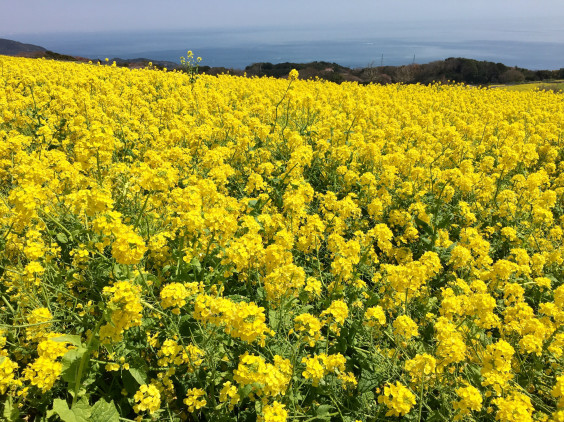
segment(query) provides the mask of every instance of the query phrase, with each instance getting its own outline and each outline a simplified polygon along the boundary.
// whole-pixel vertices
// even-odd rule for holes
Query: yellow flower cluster
[[[316,317],[308,313],[304,313],[299,315],[294,318],[294,328],[292,332],[298,335],[305,343],[309,344],[310,347],[314,347],[316,343],[322,339],[321,330],[323,326],[320,320]]]
[[[159,358],[157,362],[159,366],[180,366],[185,364],[188,365],[187,372],[193,372],[203,363],[203,359],[205,352],[196,346],[191,344],[184,346],[179,345],[176,341],[167,338],[163,343],[157,354]]]
[[[0,393],[5,394],[8,389],[12,387],[21,385],[21,381],[20,381],[15,378],[16,374],[16,370],[18,369],[18,364],[12,361],[8,358],[3,355],[0,359]]]
[[[328,326],[331,331],[338,335],[348,316],[349,312],[348,306],[345,301],[341,300],[334,300],[328,308],[321,312],[320,316],[322,317],[324,324]]]
[[[268,405],[263,408],[262,415],[257,418],[257,422],[286,422],[288,414],[288,412],[284,409],[285,405],[278,402],[279,401],[274,401],[272,404]]]
[[[482,408],[482,404],[483,400],[479,390],[475,387],[469,385],[465,387],[461,387],[456,390],[456,393],[460,399],[460,400],[453,403],[453,408],[459,412],[455,415],[455,420],[462,420],[467,416],[471,414],[471,411],[480,411]]]
[[[263,346],[267,335],[273,335],[274,333],[265,323],[264,307],[259,307],[253,302],[248,303],[244,302],[235,303],[229,299],[220,297],[215,297],[207,295],[198,295],[194,304],[194,318],[199,321],[206,322],[218,326],[223,327],[226,333],[234,337],[250,343],[257,340]]]
[[[373,327],[382,326],[386,324],[386,316],[382,307],[380,306],[374,306],[376,307],[371,307],[366,310],[364,317],[364,324],[369,327]]]
[[[59,359],[75,346],[69,346],[67,341],[60,342],[55,339],[62,334],[54,333],[49,333],[47,339],[40,342],[37,347],[37,351],[38,357],[23,370],[23,378],[31,383],[31,385],[37,387],[44,393],[51,389],[59,377],[64,366]]]
[[[172,308],[172,313],[179,315],[180,313],[180,308],[186,304],[186,298],[190,296],[195,295],[198,291],[198,283],[188,283],[184,285],[180,283],[170,283],[163,287],[160,293],[161,305],[163,309]]]
[[[400,315],[393,323],[394,333],[399,336],[405,339],[410,339],[410,338],[418,335],[418,326],[409,316],[405,315]]]
[[[192,388],[187,392],[187,396],[183,401],[184,404],[188,406],[188,411],[192,413],[200,409],[205,406],[206,406],[207,402],[205,398],[203,398],[206,394],[204,390],[196,388]]]
[[[224,403],[228,402],[229,404],[228,406],[230,411],[233,410],[234,406],[238,404],[240,399],[240,396],[238,392],[238,388],[233,385],[231,381],[226,381],[220,391],[219,398],[220,402]]]
[[[252,394],[262,397],[273,397],[285,394],[292,372],[292,367],[290,361],[277,355],[274,356],[274,364],[266,363],[263,357],[247,354],[240,357],[238,367],[233,371],[234,375],[233,379],[242,386],[252,386]]]
[[[154,413],[160,409],[161,399],[161,394],[158,388],[155,384],[151,383],[152,384],[145,384],[141,385],[138,391],[134,394],[134,399],[136,403],[134,406],[134,411],[137,413],[141,413],[146,411],[150,413]]]
[[[386,412],[386,416],[403,416],[410,412],[412,408],[416,403],[415,395],[405,386],[399,382],[396,382],[395,385],[389,384],[384,387],[384,393],[378,397],[378,402],[386,405],[389,410]]]
[[[104,295],[110,296],[108,307],[111,311],[110,322],[104,325],[100,329],[100,338],[105,341],[110,342],[117,342],[122,340],[124,331],[136,326],[141,325],[141,314],[142,310],[141,299],[141,288],[128,281],[116,282],[112,287],[106,287],[102,290]]]
[[[512,346],[504,340],[501,340],[496,343],[488,345],[483,356],[483,366],[481,371],[484,381],[481,383],[486,386],[493,386],[494,389],[499,395],[504,387],[506,387],[507,383],[513,376],[511,372],[511,366],[512,358],[515,352]]]
[[[340,353],[328,355],[324,353],[310,357],[304,357],[301,362],[305,365],[305,369],[302,374],[305,379],[312,379],[312,386],[318,386],[323,377],[332,373],[336,373],[346,378],[342,379],[346,382],[350,382],[344,372],[345,370],[346,358]]]
[[[496,415],[496,419],[503,422],[532,422],[533,420],[532,416],[533,408],[530,398],[525,394],[518,392],[513,392],[507,397],[503,397],[497,398],[492,401],[498,408]]]
[[[405,361],[405,368],[411,377],[414,384],[419,385],[422,381],[431,382],[430,378],[434,376],[437,368],[436,359],[432,356],[426,353],[418,354],[412,359]]]
[[[51,312],[47,308],[42,307],[38,308],[35,308],[27,317],[28,326],[26,330],[26,336],[28,340],[38,342],[45,338],[50,327],[50,322],[53,318]]]

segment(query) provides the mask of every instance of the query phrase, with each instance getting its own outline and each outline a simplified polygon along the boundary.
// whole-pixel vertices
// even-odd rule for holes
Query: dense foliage
[[[563,257],[564,191],[564,103],[562,95],[546,92],[512,92],[456,86],[359,85],[301,81],[294,70],[288,80],[188,75],[181,73],[0,57],[0,392],[5,420],[116,421],[120,420],[263,421],[321,421],[438,420],[564,421],[563,329],[564,315]]]
[[[515,67],[510,67],[500,63],[463,58],[448,58],[448,59],[422,64],[414,64],[398,66],[369,66],[364,68],[352,69],[333,63],[322,62],[302,63],[256,63],[245,68],[246,76],[271,76],[278,77],[287,76],[292,67],[299,70],[301,78],[312,78],[316,77],[338,83],[345,81],[356,81],[360,83],[419,83],[428,84],[438,82],[450,82],[482,85],[516,83],[526,81],[538,81],[556,79],[564,79],[564,68],[557,70],[532,70]],[[206,67],[202,69],[207,73],[212,73],[213,68]]]

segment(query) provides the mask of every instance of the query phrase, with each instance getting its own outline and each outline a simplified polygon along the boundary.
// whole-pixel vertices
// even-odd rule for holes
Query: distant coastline
[[[249,64],[243,70],[220,66],[200,66],[200,73],[215,75],[224,73],[236,75],[277,77],[286,78],[291,69],[299,69],[301,79],[318,78],[338,83],[347,81],[362,83],[408,83],[461,82],[469,84],[484,85],[560,80],[564,78],[564,67],[557,70],[534,70],[492,62],[458,57],[451,57],[443,60],[436,60],[425,64],[414,63],[397,66],[371,65],[352,68],[332,62],[314,61],[305,63],[287,62],[280,63],[260,62]],[[22,43],[12,40],[0,39],[0,55],[8,55],[69,61],[98,61],[102,64],[115,64],[120,67],[137,68],[147,67],[150,63],[154,68],[173,70],[182,70],[182,66],[176,62],[146,58],[110,58],[108,62],[84,57],[57,53],[40,46]]]
[[[509,67],[515,66],[533,70],[556,70],[564,67],[564,28],[557,19],[547,21],[498,19],[486,16],[478,22],[470,22],[461,17],[457,19],[402,22],[382,21],[347,24],[337,26],[316,24],[292,26],[288,25],[241,28],[218,27],[205,29],[197,28],[150,30],[122,30],[104,31],[85,27],[82,32],[64,32],[7,34],[0,31],[0,38],[7,38],[41,46],[60,54],[98,59],[117,57],[124,59],[148,58],[154,61],[167,61],[179,64],[179,58],[191,50],[203,59],[202,64],[211,67],[224,67],[242,71],[251,63],[303,63],[323,61],[351,68],[360,68],[370,66],[399,66],[414,63],[427,63],[452,57],[463,57],[481,61],[500,62]]]

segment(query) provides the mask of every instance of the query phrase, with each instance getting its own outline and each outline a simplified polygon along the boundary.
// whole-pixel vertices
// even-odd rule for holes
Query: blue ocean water
[[[103,32],[32,34],[13,35],[0,33],[0,37],[40,45],[58,53],[76,55],[97,59],[118,57],[126,59],[143,57],[155,60],[166,60],[176,62],[189,50],[203,58],[202,65],[217,66],[239,69],[256,62],[299,62],[322,61],[334,62],[349,67],[365,67],[369,65],[399,65],[413,63],[425,63],[450,57],[463,57],[504,63],[509,66],[517,66],[533,69],[558,69],[564,67],[564,26],[557,22],[471,22],[446,23],[416,22],[409,24],[380,23],[368,26],[328,28],[277,28],[186,30],[139,32]]]

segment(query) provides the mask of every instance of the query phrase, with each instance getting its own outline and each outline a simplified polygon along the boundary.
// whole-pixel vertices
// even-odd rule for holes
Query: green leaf
[[[68,243],[68,238],[66,234],[62,233],[58,233],[56,236],[56,238],[60,243],[64,244]]]
[[[280,317],[279,319],[279,314],[276,310],[270,309],[268,311],[268,319],[270,327],[278,327],[279,325]]]
[[[266,293],[263,287],[260,287],[256,288],[256,295],[258,299],[263,300],[266,298]]]
[[[437,228],[442,229],[446,228],[451,223],[450,219],[446,218],[444,219],[443,219],[437,224],[436,225]]]
[[[126,265],[118,264],[116,263],[113,267],[113,272],[116,278],[120,280],[128,277],[128,269]]]
[[[428,246],[432,246],[434,243],[433,239],[428,238],[424,237],[422,237],[421,240],[424,244]]]
[[[416,216],[415,221],[419,228],[425,232],[430,235],[433,235],[434,233],[433,228],[426,222],[417,217]]]
[[[358,383],[358,392],[361,394],[369,391],[375,388],[382,383],[382,376],[379,374],[375,374],[371,371],[363,369]]]
[[[82,358],[87,349],[82,347],[76,349],[72,349],[65,353],[62,359],[62,371],[61,375],[63,380],[71,384],[75,383],[79,365]]]
[[[124,389],[126,390],[128,394],[132,396],[133,395],[138,391],[140,385],[131,374],[129,371],[121,371],[121,377]]]
[[[91,412],[91,408],[85,399],[77,402],[70,410],[66,401],[67,400],[59,399],[55,399],[53,403],[53,410],[60,418],[64,422],[87,422],[90,420]]]
[[[330,418],[330,414],[332,407],[334,406],[325,404],[317,407],[316,412],[316,416],[322,418],[327,419],[325,418]]]
[[[71,410],[76,416],[77,422],[90,421],[91,411],[91,407],[88,402],[86,398],[83,398],[73,406]]]
[[[107,401],[104,399],[100,399],[92,406],[91,411],[91,422],[119,422],[119,413],[113,401]]]
[[[256,414],[262,414],[262,410],[263,406],[261,401],[257,400],[255,402],[255,410]]]
[[[21,421],[19,411],[17,406],[14,406],[13,399],[11,396],[8,396],[5,401],[4,403],[4,407],[2,415],[2,419],[8,422],[12,422]]]
[[[248,384],[243,387],[244,388],[239,389],[239,394],[242,399],[247,397],[252,391],[253,389],[253,385],[249,384]]]
[[[550,274],[544,274],[544,276],[548,278],[554,283],[558,283],[559,281],[554,275]]]
[[[54,399],[53,406],[53,411],[60,417],[63,422],[74,422],[76,418],[69,408],[67,402],[61,399]]]
[[[147,376],[147,374],[142,368],[130,367],[130,369],[128,370],[131,375],[139,384],[140,385],[146,384]]]
[[[63,335],[51,339],[51,341],[58,342],[63,342],[70,343],[75,346],[81,346],[82,342],[80,336],[76,335]]]
[[[457,244],[459,242],[455,242],[451,244],[445,251],[445,252],[450,254],[454,248]]]
[[[202,269],[200,261],[195,257],[191,260],[191,262],[190,263],[194,269],[198,272],[200,272]]]

